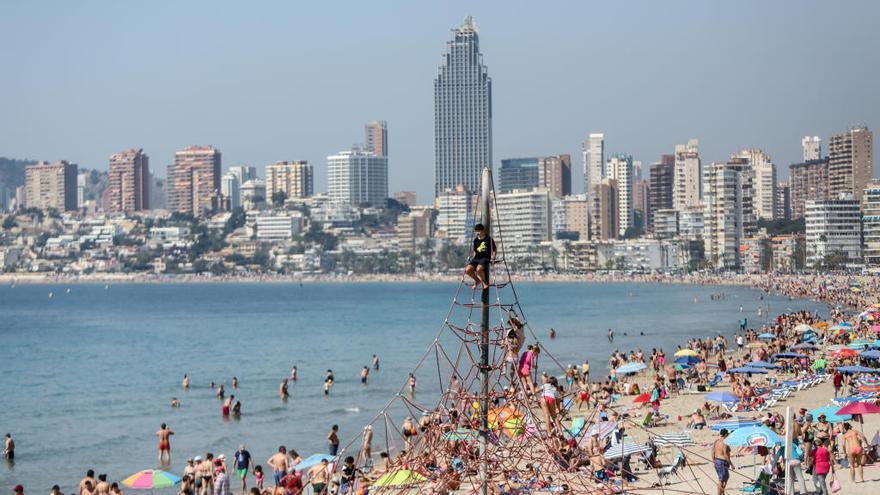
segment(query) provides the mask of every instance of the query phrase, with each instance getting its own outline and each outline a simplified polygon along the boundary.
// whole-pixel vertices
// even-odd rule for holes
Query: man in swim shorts
[[[729,432],[725,429],[721,429],[719,433],[720,437],[713,444],[712,460],[719,480],[717,494],[722,495],[725,493],[726,485],[729,478],[729,470],[731,466],[730,451],[730,447],[724,442]]]
[[[247,493],[246,479],[249,468],[252,468],[251,454],[246,450],[244,444],[241,444],[238,451],[234,455],[234,460],[237,474],[241,482],[242,495]]]
[[[155,433],[159,440],[158,449],[158,459],[160,464],[170,464],[171,460],[170,453],[170,436],[174,434],[174,432],[168,428],[166,424],[162,422],[160,430]],[[165,459],[163,463],[163,458]]]

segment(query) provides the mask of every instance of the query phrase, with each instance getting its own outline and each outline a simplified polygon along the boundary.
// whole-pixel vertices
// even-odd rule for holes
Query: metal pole
[[[488,495],[488,466],[487,451],[489,428],[488,420],[489,398],[489,288],[481,289],[482,316],[481,323],[481,337],[480,346],[481,354],[480,363],[481,383],[479,444],[481,461],[479,466],[480,471],[481,495]],[[488,236],[492,236],[492,232],[490,210],[491,172],[488,167],[484,167],[482,173],[481,210],[481,221]],[[491,273],[486,273],[487,279]],[[491,244],[489,248],[491,257]]]
[[[792,444],[793,438],[793,416],[790,406],[786,406],[785,413],[785,418],[784,422],[785,426],[784,449],[784,493],[789,494],[793,494],[794,482],[791,463],[793,455],[793,448]],[[797,469],[803,469],[801,466]]]

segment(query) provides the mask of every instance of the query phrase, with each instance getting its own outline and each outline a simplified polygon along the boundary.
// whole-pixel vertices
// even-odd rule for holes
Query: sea
[[[260,465],[282,444],[304,455],[327,452],[326,436],[331,424],[338,424],[342,442],[354,437],[395,396],[438,337],[453,346],[444,323],[451,312],[468,311],[473,292],[448,282],[402,283],[269,283],[8,285],[0,287],[0,435],[10,432],[16,441],[15,463],[0,461],[0,491],[21,483],[28,493],[47,493],[53,484],[60,484],[63,493],[76,493],[76,484],[89,468],[117,482],[142,469],[157,468],[155,433],[164,422],[173,430],[171,473],[181,474],[186,458],[210,452],[230,457],[243,443]],[[609,354],[614,350],[663,348],[669,354],[690,338],[735,333],[744,317],[751,328],[782,312],[803,309],[828,314],[825,304],[765,294],[747,287],[616,283],[526,282],[515,285],[522,316],[555,360],[563,366],[590,360],[594,369],[606,373]],[[241,419],[225,420],[211,384],[221,384],[242,403]],[[290,385],[290,399],[281,401],[277,387],[296,365],[299,381]],[[381,368],[370,373],[367,386],[360,384],[360,371],[378,354]],[[328,397],[321,390],[326,370],[333,369],[335,383]],[[431,368],[421,367],[416,374],[420,384],[430,381]],[[183,374],[190,376],[191,389],[181,390]],[[422,401],[431,402],[430,392],[418,390]],[[610,327],[616,335],[612,344],[605,337]],[[232,376],[238,377],[239,389],[231,389]],[[541,366],[555,366],[553,361],[542,357]],[[171,408],[171,399],[178,398],[182,407]],[[550,327],[558,333],[554,340],[547,337]],[[465,306],[450,305],[454,297]]]

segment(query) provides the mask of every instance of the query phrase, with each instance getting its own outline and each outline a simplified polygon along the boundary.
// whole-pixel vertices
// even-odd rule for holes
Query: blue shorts
[[[714,461],[714,465],[719,481],[723,482],[728,481],[729,477],[729,465],[726,460],[716,459]]]
[[[285,476],[285,472],[274,472],[274,477],[275,485],[277,486],[281,484],[281,479]]]

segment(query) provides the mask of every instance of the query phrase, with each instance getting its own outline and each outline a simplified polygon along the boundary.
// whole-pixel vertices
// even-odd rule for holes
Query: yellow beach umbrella
[[[416,484],[424,481],[427,479],[418,473],[410,470],[404,469],[388,473],[387,473],[379,478],[373,485],[381,487],[386,486],[398,486]]]
[[[700,355],[695,351],[691,349],[682,349],[674,354],[675,357],[689,356],[693,356],[695,357]]]

